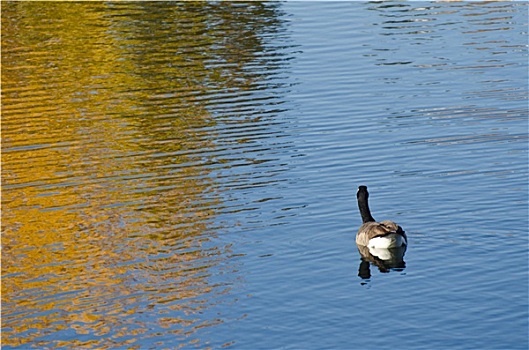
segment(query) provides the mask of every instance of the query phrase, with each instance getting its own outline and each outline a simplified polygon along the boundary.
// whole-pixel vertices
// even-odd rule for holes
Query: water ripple
[[[2,7],[2,343],[5,348],[227,347],[252,348],[266,339],[271,348],[374,347],[490,347],[523,344],[524,272],[516,268],[524,258],[527,188],[527,136],[526,37],[526,3],[307,3],[153,2],[69,3],[7,2]],[[358,223],[353,190],[361,182],[371,186],[375,215],[397,219],[408,230],[411,243],[404,267],[380,272],[373,265],[368,282],[357,277],[360,260],[353,238]],[[402,321],[391,334],[375,326],[383,314],[398,315]],[[388,292],[404,294],[409,302],[378,302]]]

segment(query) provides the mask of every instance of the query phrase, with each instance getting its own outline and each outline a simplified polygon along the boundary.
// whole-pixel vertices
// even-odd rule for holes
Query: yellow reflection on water
[[[215,177],[211,175],[211,152],[215,150],[214,133],[208,132],[216,124],[207,108],[206,92],[236,86],[243,89],[254,81],[242,71],[260,45],[254,33],[238,29],[240,19],[269,15],[258,5],[234,10],[230,4],[182,3],[164,6],[154,3],[81,3],[3,3],[2,68],[3,110],[2,117],[2,237],[3,241],[2,264],[2,343],[7,346],[29,345],[34,346],[94,347],[137,346],[138,339],[154,339],[161,328],[186,343],[194,328],[217,323],[218,319],[199,321],[195,315],[210,306],[211,293],[225,293],[229,289],[210,284],[208,272],[231,252],[229,246],[217,246],[211,242],[212,224],[220,203]],[[219,33],[207,22],[224,23]],[[59,339],[53,335],[62,331],[65,337]],[[153,331],[152,321],[160,328]]]

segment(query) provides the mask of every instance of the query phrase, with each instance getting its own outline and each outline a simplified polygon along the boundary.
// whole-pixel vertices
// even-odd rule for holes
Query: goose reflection
[[[386,274],[392,270],[400,271],[404,270],[405,266],[404,256],[406,250],[406,246],[404,246],[393,248],[379,248],[369,247],[357,244],[358,250],[361,256],[361,261],[359,268],[358,276],[365,280],[371,278],[371,272],[370,265],[378,267],[379,271]]]

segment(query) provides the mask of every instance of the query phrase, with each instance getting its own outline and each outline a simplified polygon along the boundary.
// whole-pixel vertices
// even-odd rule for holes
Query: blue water
[[[127,122],[136,114],[161,121],[153,127],[131,133],[126,127],[117,137],[144,146],[129,154],[114,147],[105,155],[92,155],[95,160],[106,159],[117,164],[142,164],[133,169],[121,168],[109,178],[67,173],[52,187],[12,180],[4,191],[15,197],[33,185],[39,195],[57,196],[62,191],[59,183],[73,181],[78,187],[100,181],[99,192],[119,191],[123,198],[95,206],[89,201],[64,206],[73,213],[114,209],[115,217],[104,217],[102,227],[94,224],[87,232],[121,237],[112,248],[116,285],[75,286],[58,276],[44,278],[68,287],[46,295],[57,303],[48,311],[39,310],[39,289],[25,292],[25,298],[35,299],[32,310],[16,313],[16,293],[9,289],[11,275],[4,272],[2,323],[10,343],[17,337],[29,339],[20,347],[75,345],[102,347],[278,349],[528,349],[528,135],[527,4],[522,2],[500,3],[287,2],[263,5],[266,15],[250,22],[270,25],[256,36],[259,49],[249,55],[235,44],[219,54],[222,58],[206,60],[212,69],[237,65],[237,56],[244,67],[225,86],[211,80],[193,103],[202,104],[213,122],[188,128],[189,133],[165,133],[192,105],[175,106],[167,86],[139,87],[152,97],[120,117]],[[403,258],[405,266],[382,272],[372,263],[369,276],[358,274],[362,260],[354,238],[361,221],[354,196],[358,185],[368,185],[374,218],[395,220],[405,229],[410,243]],[[94,313],[103,325],[91,325],[82,333],[60,311],[63,299],[78,301],[68,314]],[[34,337],[29,329],[16,331],[28,319],[42,317],[49,312],[51,321]],[[18,142],[4,146],[4,152],[20,152]],[[88,251],[92,241],[80,241],[79,251]],[[250,45],[234,30],[240,46]],[[128,4],[119,11],[136,13]],[[104,290],[91,298],[92,288]],[[143,123],[140,117],[130,125]]]

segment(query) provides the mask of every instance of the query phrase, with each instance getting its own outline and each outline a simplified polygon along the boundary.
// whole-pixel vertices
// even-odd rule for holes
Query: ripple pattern
[[[527,232],[528,174],[527,3],[259,2],[7,2],[2,4],[2,342],[4,349],[51,348],[292,348],[527,349]],[[353,239],[360,222],[354,196],[357,185],[369,185],[375,217],[396,219],[407,231],[411,245],[397,267],[388,267],[375,259],[362,259]],[[380,326],[380,319],[395,325],[391,332]]]

